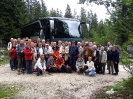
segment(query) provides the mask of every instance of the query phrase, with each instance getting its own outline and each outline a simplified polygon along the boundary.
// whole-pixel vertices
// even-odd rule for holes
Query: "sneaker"
[[[83,73],[83,75],[86,75],[86,73]]]
[[[37,76],[39,76],[39,73],[37,73]]]
[[[15,71],[15,69],[11,69],[14,71]]]

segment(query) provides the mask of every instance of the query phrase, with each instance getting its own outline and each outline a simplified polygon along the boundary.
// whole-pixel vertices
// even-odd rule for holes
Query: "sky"
[[[88,7],[85,3],[84,5],[82,4],[77,4],[79,0],[44,0],[45,3],[48,9],[49,10],[53,9],[51,8],[57,9],[57,8],[63,12],[63,16],[64,15],[66,7],[67,7],[67,4],[69,4],[71,8],[72,13],[74,13],[74,9],[76,9],[77,13],[80,14],[80,10],[82,6],[83,7],[87,10],[85,11],[90,11],[90,8],[94,14],[95,13],[96,13],[98,17],[98,21],[102,20],[101,19],[105,20],[104,19],[109,17],[110,16],[106,14],[107,12],[106,8],[103,6],[99,6],[95,4],[89,5]],[[42,0],[38,0],[40,1]]]

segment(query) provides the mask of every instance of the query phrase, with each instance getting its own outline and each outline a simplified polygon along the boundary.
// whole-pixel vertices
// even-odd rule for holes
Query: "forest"
[[[19,37],[20,30],[21,26],[33,20],[44,17],[60,17],[73,18],[77,19],[81,21],[84,21],[90,24],[90,32],[86,31],[86,29],[84,25],[83,28],[83,32],[85,36],[84,40],[90,41],[94,41],[98,44],[107,45],[105,44],[109,41],[113,44],[117,44],[121,46],[122,45],[126,43],[127,44],[133,43],[132,41],[133,35],[133,29],[132,27],[133,23],[133,4],[132,0],[79,0],[79,4],[88,4],[88,5],[93,2],[94,3],[98,5],[104,5],[107,10],[107,11],[110,16],[110,18],[103,20],[98,21],[98,18],[96,13],[95,13],[91,10],[87,12],[85,8],[81,7],[80,13],[78,16],[76,10],[72,11],[70,5],[66,4],[67,8],[66,6],[65,14],[63,15],[62,11],[58,9],[59,8],[55,9],[48,10],[46,5],[45,4],[45,0],[42,0],[42,3],[37,0],[35,0],[29,5],[26,1],[22,0],[1,0],[0,3],[0,23],[1,21],[0,28],[0,39],[4,40],[5,41],[9,41],[9,38],[14,37],[14,38]]]

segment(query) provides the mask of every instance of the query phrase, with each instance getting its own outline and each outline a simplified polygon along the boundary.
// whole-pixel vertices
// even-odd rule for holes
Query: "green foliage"
[[[17,89],[17,88],[13,86],[14,87],[10,87],[6,85],[0,85],[0,99],[6,99],[8,97],[12,97],[18,92],[19,92],[20,89]]]
[[[26,12],[27,10],[25,6],[25,2],[24,4],[21,0],[2,0],[0,3],[0,8],[1,6],[0,13],[0,23],[1,21],[0,28],[0,38],[2,39],[6,39],[4,38],[9,39],[11,37],[18,37],[19,33],[20,33],[20,29],[21,25],[25,23],[27,20],[26,16],[27,18]]]
[[[72,14],[71,9],[68,3],[67,6],[64,17],[68,18],[72,18]]]
[[[9,54],[8,50],[4,48],[0,48],[0,50],[5,50],[4,54],[1,54],[0,53],[0,57],[3,55],[4,55],[4,59],[1,61],[0,59],[0,65],[8,64],[9,62]]]

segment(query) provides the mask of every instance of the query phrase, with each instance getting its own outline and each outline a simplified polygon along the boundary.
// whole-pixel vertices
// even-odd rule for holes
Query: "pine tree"
[[[10,37],[18,37],[20,32],[20,29],[23,24],[27,23],[28,19],[27,18],[28,13],[27,15],[27,10],[26,6],[24,2],[21,1],[23,0],[2,0],[0,3],[0,23],[1,21],[0,28],[0,36],[3,40],[4,38],[9,40]]]
[[[64,17],[68,18],[72,18],[72,15],[70,6],[67,4],[67,8],[66,8]]]

